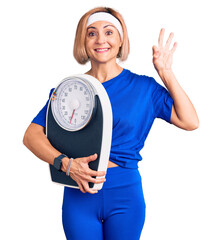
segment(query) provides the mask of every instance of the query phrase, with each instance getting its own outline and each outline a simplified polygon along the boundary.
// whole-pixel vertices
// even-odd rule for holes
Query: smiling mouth
[[[106,52],[110,49],[108,48],[98,48],[93,50],[97,51],[95,52],[101,53]]]

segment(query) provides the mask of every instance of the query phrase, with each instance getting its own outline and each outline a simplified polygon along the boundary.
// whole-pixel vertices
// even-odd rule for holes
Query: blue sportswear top
[[[143,148],[144,144],[155,118],[160,118],[170,123],[173,100],[167,90],[163,86],[156,82],[154,78],[143,75],[140,75],[133,73],[129,70],[123,68],[123,71],[117,76],[103,83],[102,84],[108,94],[111,104],[113,115],[113,127],[111,147],[110,157],[109,159],[120,166],[126,168],[138,168],[138,161],[143,160],[139,152]],[[32,122],[40,125],[44,127],[46,126],[46,115],[49,98],[46,104],[33,120]],[[51,89],[49,97],[50,97],[54,89]]]

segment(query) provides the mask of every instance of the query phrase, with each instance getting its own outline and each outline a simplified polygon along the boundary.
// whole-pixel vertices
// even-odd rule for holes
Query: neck
[[[91,61],[91,68],[88,72],[84,73],[92,76],[99,80],[102,83],[107,81],[115,77],[121,73],[123,69],[123,68],[119,66],[115,61],[115,63],[111,63],[97,64]]]

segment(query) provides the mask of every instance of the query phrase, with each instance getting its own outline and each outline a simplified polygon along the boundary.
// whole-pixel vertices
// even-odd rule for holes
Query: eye
[[[113,32],[109,30],[109,31],[106,32],[107,35],[111,35]]]
[[[96,33],[92,31],[93,32],[89,32],[88,35],[89,36],[91,37],[96,35]]]

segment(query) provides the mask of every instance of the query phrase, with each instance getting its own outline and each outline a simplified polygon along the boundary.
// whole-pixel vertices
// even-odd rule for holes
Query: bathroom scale
[[[46,135],[51,144],[59,151],[75,161],[75,158],[85,157],[97,153],[97,159],[89,162],[89,168],[95,171],[105,171],[107,170],[110,153],[112,134],[112,128],[113,120],[111,104],[106,91],[102,84],[95,78],[89,75],[83,74],[79,74],[68,77],[62,80],[54,90],[50,98],[47,110],[46,123]],[[49,164],[51,180],[55,183],[74,188],[79,188],[78,184],[69,176],[64,172],[57,170],[53,165]],[[89,182],[89,188],[100,190],[104,183],[95,183]],[[93,178],[101,178],[101,176],[99,177],[93,176]]]

